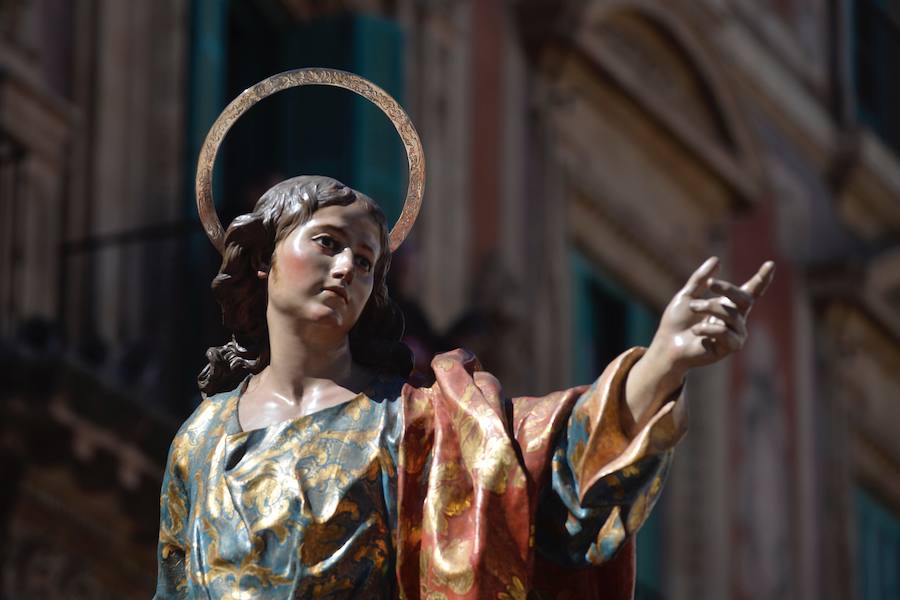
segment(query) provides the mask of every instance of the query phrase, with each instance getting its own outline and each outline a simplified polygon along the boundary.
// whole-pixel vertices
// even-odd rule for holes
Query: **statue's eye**
[[[368,272],[372,269],[372,263],[366,258],[362,256],[356,256],[356,265],[361,268]]]
[[[325,234],[315,237],[314,241],[326,249],[333,250],[337,249],[337,241],[329,235]]]

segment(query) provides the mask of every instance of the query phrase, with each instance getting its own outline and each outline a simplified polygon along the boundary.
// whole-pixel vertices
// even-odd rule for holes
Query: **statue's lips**
[[[327,292],[331,294],[335,295],[343,299],[345,303],[349,303],[349,297],[347,292],[344,288],[340,287],[333,286],[323,287],[323,292]]]

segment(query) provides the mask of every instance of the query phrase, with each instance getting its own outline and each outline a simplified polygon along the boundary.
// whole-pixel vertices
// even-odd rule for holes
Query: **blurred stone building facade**
[[[751,338],[741,355],[690,377],[692,423],[655,516],[639,535],[639,597],[675,599],[868,599],[897,597],[900,562],[900,308],[900,86],[889,71],[900,59],[900,10],[889,0],[507,0],[163,0],[151,3],[104,0],[0,0],[0,332],[5,390],[0,423],[0,464],[4,465],[0,526],[8,542],[0,555],[0,593],[5,597],[146,597],[153,584],[158,489],[168,440],[197,400],[193,381],[207,347],[224,336],[207,286],[218,265],[196,221],[192,192],[193,163],[206,130],[223,106],[245,86],[282,69],[316,65],[348,68],[372,79],[400,98],[420,130],[429,164],[423,215],[397,264],[393,291],[408,309],[410,341],[425,354],[459,342],[473,348],[513,395],[542,393],[595,377],[603,364],[628,345],[647,344],[666,301],[708,254],[719,255],[726,275],[742,281],[766,258],[778,262],[776,281],[751,318]],[[261,107],[226,140],[217,186],[223,215],[242,213],[270,183],[302,171],[334,175],[372,195],[395,215],[405,186],[402,154],[381,116],[349,100],[297,95]]]

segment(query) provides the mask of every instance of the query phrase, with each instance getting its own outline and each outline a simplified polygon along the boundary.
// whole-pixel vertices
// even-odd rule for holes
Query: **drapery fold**
[[[523,599],[531,593],[543,598],[632,598],[634,585],[634,535],[659,495],[675,444],[685,431],[674,410],[677,398],[665,403],[636,436],[627,436],[620,417],[627,374],[644,351],[634,348],[616,359],[593,384],[539,397],[505,398],[498,380],[481,369],[473,355],[460,350],[436,356],[432,363],[435,379],[429,387],[384,380],[351,402],[255,432],[241,433],[236,414],[241,388],[205,400],[173,440],[162,491],[157,598],[232,597],[277,598],[309,596],[350,597],[362,593],[413,599]]]
[[[533,590],[545,597],[600,598],[632,598],[634,581],[632,536],[646,519],[661,490],[671,457],[671,449],[684,433],[686,425],[675,418],[676,396],[666,403],[634,437],[626,436],[620,416],[627,374],[644,352],[637,347],[616,358],[591,387],[578,387],[544,396],[504,400],[499,382],[492,375],[480,371],[474,356],[459,350],[436,357],[432,363],[436,383],[428,388],[404,387],[405,432],[415,444],[401,445],[401,453],[429,454],[430,464],[402,459],[399,478],[400,522],[408,524],[398,532],[398,578],[405,598],[523,598]]]

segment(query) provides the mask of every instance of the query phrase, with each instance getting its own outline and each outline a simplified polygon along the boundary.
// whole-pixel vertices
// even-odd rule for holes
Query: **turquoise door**
[[[858,593],[861,600],[890,600],[900,598],[900,515],[890,509],[867,491],[857,487],[855,496],[857,533],[856,564]]]

